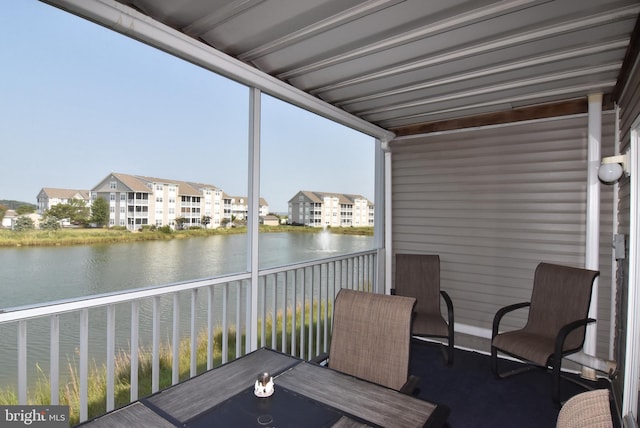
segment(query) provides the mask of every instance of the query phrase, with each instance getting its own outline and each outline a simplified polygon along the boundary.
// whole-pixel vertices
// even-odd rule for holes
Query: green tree
[[[89,207],[87,207],[84,201],[79,199],[71,199],[68,203],[55,205],[45,211],[44,216],[47,217],[52,216],[58,219],[69,219],[69,222],[73,224],[87,224],[89,219]]]
[[[16,208],[16,214],[19,215],[23,215],[30,214],[34,212],[35,212],[35,208],[33,206],[27,205],[21,205]]]
[[[207,215],[203,216],[201,220],[201,224],[206,228],[211,222],[211,216],[205,216]]]
[[[70,212],[68,204],[57,204],[52,206],[48,209],[44,211],[43,216],[44,218],[53,217],[60,220],[66,219],[70,219]]]
[[[175,218],[176,228],[178,230],[183,230],[184,228],[184,224],[188,221],[186,218],[182,217],[177,217]]]
[[[40,224],[40,229],[47,230],[57,230],[61,228],[59,220],[55,217],[51,216],[46,216]]]
[[[16,221],[14,225],[14,230],[17,231],[22,231],[35,228],[34,221],[29,217],[25,216],[21,216],[16,219]]]
[[[90,215],[90,208],[87,206],[85,201],[78,199],[71,199],[68,205],[70,206],[71,214],[70,219],[72,224],[79,224],[84,225],[88,224],[89,219]]]
[[[97,197],[93,202],[91,208],[91,222],[96,223],[100,228],[107,224],[109,217],[109,205],[107,201],[101,197]]]
[[[4,217],[6,212],[8,209],[8,207],[3,205],[0,205],[0,223],[1,223]]]

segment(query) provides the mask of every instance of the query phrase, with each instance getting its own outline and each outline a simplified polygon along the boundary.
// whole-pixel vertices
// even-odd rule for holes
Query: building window
[[[117,182],[115,181],[111,181],[109,184],[109,188],[112,189],[117,189]]]

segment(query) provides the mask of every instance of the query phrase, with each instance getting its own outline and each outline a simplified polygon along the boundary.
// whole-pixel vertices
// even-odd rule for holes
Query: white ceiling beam
[[[242,61],[249,62],[275,51],[280,50],[314,36],[332,29],[346,24],[360,18],[395,5],[407,0],[369,0],[359,5],[346,10],[340,13],[301,29],[290,33],[285,36],[241,54],[237,57]]]
[[[485,86],[470,90],[447,94],[429,98],[423,98],[419,100],[392,105],[368,110],[356,111],[356,114],[368,117],[374,114],[383,113],[409,108],[419,107],[440,102],[466,98],[514,89],[524,88],[528,86],[550,83],[603,73],[612,72],[617,72],[623,64],[620,62],[576,69],[542,76],[512,81],[489,86]]]
[[[623,19],[636,18],[640,12],[640,4],[635,4],[616,9],[604,11],[598,14],[557,24],[549,25],[545,27],[529,31],[512,33],[498,39],[483,43],[466,47],[439,55],[435,55],[419,60],[392,67],[387,67],[383,70],[378,72],[365,74],[351,79],[346,79],[336,83],[320,87],[307,89],[310,93],[317,94],[379,79],[399,74],[418,70],[435,65],[458,60],[463,58],[486,53],[570,32],[577,31]]]
[[[486,20],[491,18],[535,5],[547,2],[551,0],[507,0],[474,9],[410,31],[406,31],[394,36],[366,46],[361,46],[356,49],[279,74],[277,77],[284,80],[337,64],[372,54],[416,41],[457,28]]]
[[[332,104],[342,107],[347,107],[353,104],[417,91],[444,85],[461,82],[488,76],[550,63],[568,60],[585,56],[597,54],[618,49],[626,49],[630,39],[626,38],[619,40],[614,40],[590,46],[583,46],[576,48],[546,54],[524,60],[501,64],[496,66],[485,68],[481,68],[465,73],[447,76],[442,78],[424,81],[420,83],[392,90],[375,93],[365,96],[332,100]]]
[[[266,0],[236,0],[226,4],[222,7],[218,9],[213,13],[205,16],[192,23],[191,25],[184,27],[183,31],[187,34],[193,37],[199,37],[208,32],[213,28],[218,25],[265,1]]]
[[[585,94],[610,89],[615,85],[616,80],[609,80],[600,82],[577,85],[544,91],[538,91],[481,103],[472,104],[424,113],[407,115],[394,117],[393,119],[383,119],[379,121],[382,125],[390,128],[408,125],[402,121],[410,120],[413,124],[417,118],[424,122],[429,121],[428,117],[441,116],[446,116],[450,118],[450,113],[459,113],[464,116],[464,111],[486,108],[499,105],[513,108],[514,104],[518,103],[522,106],[530,104],[534,104],[536,100],[548,98],[556,98],[565,100],[571,98],[586,97]]]

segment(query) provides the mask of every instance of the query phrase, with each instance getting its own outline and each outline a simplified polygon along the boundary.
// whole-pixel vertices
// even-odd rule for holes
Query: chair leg
[[[502,379],[530,371],[536,369],[536,366],[530,365],[525,364],[524,366],[502,373],[498,372],[498,355],[497,357],[498,350],[495,346],[491,346],[491,369],[494,375],[498,378]]]
[[[450,337],[449,339],[447,357],[447,365],[450,366],[453,364],[454,354],[454,341],[453,337]]]
[[[556,367],[553,368],[552,379],[552,399],[554,403],[559,404],[561,403],[560,398],[560,376]]]
[[[498,373],[497,360],[497,348],[493,346],[491,346],[491,369],[493,373],[496,377],[499,377]]]
[[[555,355],[553,359],[552,376],[552,399],[554,403],[559,405],[561,404],[560,397],[560,391],[561,369],[561,361],[562,355],[560,355],[559,358]]]
[[[451,366],[453,362],[454,348],[454,347],[453,343],[449,342],[448,344],[443,343],[439,344],[439,348],[446,365]]]

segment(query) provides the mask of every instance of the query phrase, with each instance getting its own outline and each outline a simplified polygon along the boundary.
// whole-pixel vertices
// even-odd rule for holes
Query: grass
[[[88,417],[92,418],[106,412],[107,371],[105,365],[99,365],[94,362],[90,367],[88,379]],[[59,391],[60,405],[69,405],[70,425],[79,424],[80,392],[80,383],[77,361],[69,360],[70,377],[66,383],[61,386]],[[122,351],[115,357],[115,408],[122,407],[130,402],[130,369],[131,365],[130,353]],[[143,397],[152,394],[152,352],[142,347],[139,352],[138,396]],[[32,405],[50,405],[50,383],[46,374],[38,368],[40,376],[34,387],[28,391],[28,403]],[[159,380],[160,390],[172,384],[172,367],[173,357],[170,343],[164,343],[160,350],[160,367]],[[179,377],[181,381],[189,378],[191,356],[190,339],[181,340],[179,348]],[[205,329],[199,333],[197,339],[196,357],[198,374],[206,371],[207,361],[207,333]],[[296,334],[299,338],[301,327],[308,333],[310,318],[315,332],[318,307],[323,318],[324,305],[314,304],[314,310],[310,314],[308,302],[305,306],[305,321],[303,327],[298,323]],[[213,362],[214,368],[222,363],[222,344],[223,332],[220,327],[214,331]],[[18,405],[17,394],[13,388],[0,389],[0,405]],[[228,361],[235,359],[236,335],[235,326],[228,329]],[[265,320],[265,342],[268,347],[272,340],[272,327],[274,320],[271,314]],[[282,338],[283,314],[278,312],[275,319],[277,336],[276,343],[280,346]],[[290,337],[292,329],[292,318],[290,309],[286,316],[287,333]],[[241,349],[245,349],[245,335],[241,334]],[[301,307],[296,308],[296,319],[300,320]],[[315,334],[310,338],[316,350]],[[291,353],[291,344],[289,339],[288,348],[284,352]],[[299,341],[295,354],[300,356]],[[261,324],[258,325],[258,335],[261,330]],[[258,345],[261,341],[259,336]]]
[[[53,231],[47,230],[37,230],[15,231],[0,228],[0,247],[41,246],[60,246],[120,243],[159,240],[182,239],[186,238],[245,233],[247,232],[247,227],[237,227],[235,228],[201,229],[196,228],[182,231],[174,231],[170,233],[164,233],[160,231],[145,230],[141,232],[133,233],[127,230],[115,229],[62,229]],[[300,226],[280,225],[282,226],[259,226],[260,233],[289,232],[318,233],[324,229]],[[331,233],[355,235],[373,235],[373,228],[369,227],[359,228],[329,228]]]

